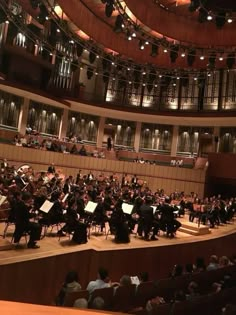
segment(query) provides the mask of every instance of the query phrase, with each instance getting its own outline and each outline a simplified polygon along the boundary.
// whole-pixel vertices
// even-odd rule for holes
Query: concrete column
[[[105,122],[105,117],[100,117],[99,125],[98,127],[97,142],[97,147],[100,148],[102,147],[104,134]]]
[[[140,145],[141,135],[141,127],[142,123],[141,122],[137,122],[136,125],[135,135],[134,144],[134,148],[135,152],[139,152]]]
[[[177,151],[178,140],[179,132],[179,126],[175,126],[177,125],[173,126],[173,134],[172,138],[171,151],[171,155],[172,157],[176,157]]]
[[[68,111],[69,113],[68,109],[65,108],[63,111],[63,114],[61,120],[59,131],[59,135],[58,135],[61,140],[66,137],[67,130],[68,124]]]
[[[213,132],[213,148],[215,153],[218,153],[219,152],[220,140],[220,127],[216,126],[215,125]]]
[[[18,131],[21,135],[25,135],[26,131],[28,116],[29,110],[29,106],[30,100],[28,98],[24,98],[23,103],[21,107],[20,113],[19,116],[18,127]]]

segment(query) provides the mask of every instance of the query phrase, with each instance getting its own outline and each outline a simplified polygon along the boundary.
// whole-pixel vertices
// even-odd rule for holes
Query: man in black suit
[[[155,221],[154,216],[154,211],[152,207],[151,206],[152,202],[152,198],[149,196],[148,195],[145,199],[145,203],[140,207],[140,211],[139,228],[139,235],[142,235],[142,232],[144,232],[144,239],[148,241],[149,240],[157,240],[156,235],[158,232],[159,227],[157,221]],[[152,235],[150,239],[150,234],[152,230]]]
[[[160,206],[159,212],[161,216],[160,221],[160,229],[167,232],[167,236],[172,237],[174,237],[174,235],[179,228],[181,227],[181,223],[175,219],[174,210],[174,208],[170,206],[170,199],[167,197],[166,196],[164,204]]]
[[[29,233],[30,237],[28,244],[28,248],[32,248],[36,249],[40,247],[37,245],[37,241],[40,239],[41,233],[41,225],[35,222],[30,222],[31,215],[29,211],[31,207],[32,203],[32,198],[30,194],[28,193],[24,193],[21,199],[19,198],[16,203],[15,220],[15,222],[14,243],[19,243],[20,239],[25,232]]]

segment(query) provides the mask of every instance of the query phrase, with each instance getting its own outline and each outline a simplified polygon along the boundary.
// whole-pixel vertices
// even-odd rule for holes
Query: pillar
[[[141,122],[137,122],[136,125],[135,135],[134,142],[134,148],[135,152],[139,152],[140,145],[141,133],[141,124],[142,126]]]
[[[64,140],[62,139],[66,138],[67,131],[68,125],[68,112],[69,112],[67,108],[66,107],[63,111],[63,114],[61,120],[59,131],[59,136],[58,134],[59,139]]]
[[[29,106],[30,100],[28,98],[24,98],[23,103],[20,110],[18,125],[18,131],[21,135],[25,135],[26,131],[28,116],[29,110]]]
[[[177,151],[178,140],[179,132],[179,126],[174,125],[173,128],[172,144],[171,145],[171,155],[172,157],[176,157]]]
[[[98,127],[97,142],[97,147],[100,148],[102,147],[104,134],[105,122],[105,117],[100,117],[99,125]]]

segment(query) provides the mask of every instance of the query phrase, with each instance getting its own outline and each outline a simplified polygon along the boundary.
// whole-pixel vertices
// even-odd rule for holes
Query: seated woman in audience
[[[56,305],[62,306],[64,303],[65,298],[66,294],[73,292],[77,292],[81,290],[81,286],[78,281],[78,273],[75,271],[71,271],[67,273],[65,280],[59,293],[57,297],[56,298]]]

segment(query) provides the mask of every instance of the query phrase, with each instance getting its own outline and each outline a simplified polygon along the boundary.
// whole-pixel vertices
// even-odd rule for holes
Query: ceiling
[[[214,20],[203,23],[199,23],[198,18],[198,11],[190,12],[189,7],[191,0],[147,0],[143,1],[131,0],[113,0],[118,3],[123,7],[123,11],[114,10],[111,17],[107,17],[105,13],[105,5],[102,0],[57,0],[57,2],[65,13],[69,20],[73,22],[75,33],[81,30],[88,35],[89,38],[105,50],[114,52],[122,58],[129,59],[142,64],[151,64],[160,68],[175,69],[190,69],[187,61],[187,57],[181,57],[181,53],[188,53],[189,49],[194,48],[196,52],[195,63],[190,67],[193,69],[207,69],[210,55],[215,51],[217,57],[215,63],[215,68],[227,68],[226,63],[226,57],[229,52],[234,52],[236,47],[236,0],[207,0],[203,10],[211,11],[216,18],[219,10],[230,10],[231,14],[235,18],[232,23],[226,23],[220,30],[216,26]],[[124,32],[118,33],[114,33],[114,27],[117,15],[124,11],[133,24],[139,25],[139,32],[137,38],[130,41],[127,40],[127,36]],[[164,52],[165,45],[160,45],[157,57],[150,56],[151,45],[156,39],[160,40],[164,40],[168,47],[168,51]],[[179,46],[178,57],[175,62],[171,62],[170,57],[170,52],[173,45]],[[139,44],[140,36],[149,40],[150,45],[145,46],[145,50],[140,50]],[[29,7],[29,0],[20,0],[19,2],[23,3]],[[200,59],[201,54],[206,58]],[[223,57],[220,61],[219,56]]]

